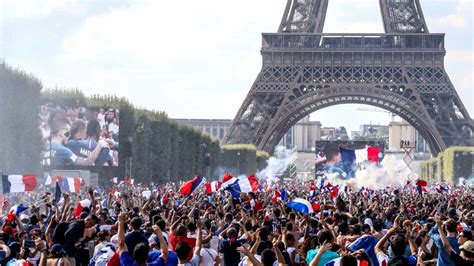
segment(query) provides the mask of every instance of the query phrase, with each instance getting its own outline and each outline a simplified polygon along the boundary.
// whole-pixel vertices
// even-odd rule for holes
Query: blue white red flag
[[[186,195],[190,195],[195,191],[201,186],[205,184],[205,178],[204,178],[200,176],[195,176],[193,179],[186,182],[182,185],[180,189],[179,194]]]
[[[258,192],[260,190],[260,186],[258,181],[255,175],[248,176],[248,177],[242,176],[238,178],[237,178],[236,182],[235,182],[227,187],[227,190],[231,193],[234,198],[238,198],[240,197],[240,193]]]
[[[296,211],[302,214],[309,214],[313,213],[313,208],[310,202],[304,199],[300,198],[296,198],[290,202],[286,203],[286,206],[291,208]]]

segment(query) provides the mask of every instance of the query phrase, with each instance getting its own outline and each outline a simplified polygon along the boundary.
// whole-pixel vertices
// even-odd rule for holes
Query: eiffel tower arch
[[[474,124],[444,69],[444,59],[446,52],[444,45],[444,33],[429,33],[421,8],[419,0],[379,0],[383,19],[385,34],[364,34],[322,33],[328,4],[328,0],[288,0],[278,33],[262,33],[262,68],[233,121],[232,125],[224,139],[224,144],[249,143],[256,145],[260,149],[272,152],[280,140],[290,127],[305,116],[320,109],[334,105],[352,103],[366,104],[379,107],[398,115],[414,126],[429,144],[434,155],[450,146],[463,145],[474,146]]]

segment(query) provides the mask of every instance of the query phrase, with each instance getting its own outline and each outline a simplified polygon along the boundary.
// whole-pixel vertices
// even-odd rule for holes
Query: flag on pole
[[[221,182],[217,181],[213,181],[209,183],[206,183],[205,186],[205,191],[206,195],[209,195],[213,193],[213,192],[217,192],[220,188],[222,184]]]
[[[121,181],[119,185],[124,185],[122,184],[130,185],[134,185],[134,179],[127,178],[123,178],[125,179]]]
[[[422,195],[423,192],[427,192],[426,188],[427,184],[427,182],[425,180],[419,179],[416,182],[416,188],[419,194]]]
[[[2,175],[3,193],[29,192],[34,191],[36,187],[36,176],[32,175]]]
[[[190,195],[195,191],[201,186],[204,185],[206,179],[200,176],[195,176],[193,179],[186,182],[182,185],[179,191],[179,194],[186,195]]]
[[[449,191],[449,187],[445,185],[439,184],[438,184],[435,189],[436,189],[437,192],[440,193],[448,192]]]
[[[16,205],[12,206],[9,212],[7,217],[6,222],[10,222],[14,220],[15,219],[14,216],[19,217],[20,214],[27,209],[29,208],[25,206],[24,207],[21,203],[20,205]]]
[[[83,209],[87,207],[88,209],[91,205],[91,201],[89,199],[85,199],[79,202],[78,203],[74,211],[74,215],[75,217],[79,217],[81,214]]]
[[[283,189],[278,189],[280,190],[276,190],[274,193],[273,200],[272,198],[273,203],[277,203],[278,201],[282,201],[287,199],[288,197],[286,191]]]
[[[244,193],[255,192],[259,191],[260,187],[259,183],[255,175],[252,175],[247,177],[243,176],[239,177],[236,181],[236,182],[228,186],[227,190],[231,193],[234,198],[238,198],[240,197],[240,193]]]
[[[224,188],[236,182],[237,180],[238,179],[234,177],[228,173],[225,173],[223,177],[222,183],[221,186],[222,187]]]
[[[60,182],[56,182],[55,192],[54,203],[57,204],[58,204],[61,198],[61,189],[59,183]]]
[[[81,178],[76,178],[66,177],[62,179],[62,186],[64,190],[70,192],[75,193],[79,193],[80,191],[82,180]],[[57,183],[59,183],[58,181]]]

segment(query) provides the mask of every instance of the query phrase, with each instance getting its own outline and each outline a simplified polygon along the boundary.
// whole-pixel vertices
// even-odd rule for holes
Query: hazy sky
[[[32,73],[44,82],[45,88],[54,87],[79,88],[87,94],[113,94],[124,96],[136,105],[167,112],[171,118],[233,118],[249,90],[261,67],[261,32],[276,32],[287,0],[194,0],[178,1],[152,0],[148,1],[104,0],[0,0],[0,58],[4,58],[7,63]],[[472,117],[474,110],[473,76],[474,72],[473,33],[473,18],[474,8],[471,0],[422,0],[422,7],[431,33],[446,32],[446,70]],[[378,0],[330,0],[324,32],[383,32]],[[357,105],[340,105],[321,110],[312,114],[312,120],[320,120],[324,126],[336,126],[343,125],[355,131],[361,123],[386,123],[390,117],[384,113],[356,111]],[[370,109],[375,107],[361,106]]]

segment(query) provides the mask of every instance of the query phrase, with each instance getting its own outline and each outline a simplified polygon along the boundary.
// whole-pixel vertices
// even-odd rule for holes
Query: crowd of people
[[[64,108],[58,106],[54,107],[48,105],[44,105],[40,107],[39,116],[43,142],[43,165],[50,165],[56,168],[63,169],[73,169],[77,166],[118,166],[119,136],[119,111],[116,109],[109,109],[106,111],[102,108],[94,110],[81,107],[71,106]]]
[[[265,188],[258,192],[240,193],[238,198],[224,188],[207,195],[202,188],[189,195],[179,195],[179,184],[169,184],[160,186],[124,185],[110,189],[85,189],[79,194],[62,194],[59,200],[53,193],[48,197],[38,192],[27,195],[34,204],[24,206],[29,208],[20,214],[17,207],[3,212],[0,237],[0,265],[9,265],[226,265],[230,266],[245,265],[264,266],[283,265],[355,265],[474,265],[474,243],[472,239],[474,211],[473,187],[453,187],[448,191],[430,191],[420,193],[412,187],[396,187],[377,190],[342,189],[335,198],[322,188],[311,195],[308,182],[291,182]],[[311,202],[313,211],[303,213],[291,208],[287,203],[300,197]],[[285,188],[287,199],[275,198],[275,192]],[[143,191],[153,191],[145,195]]]

